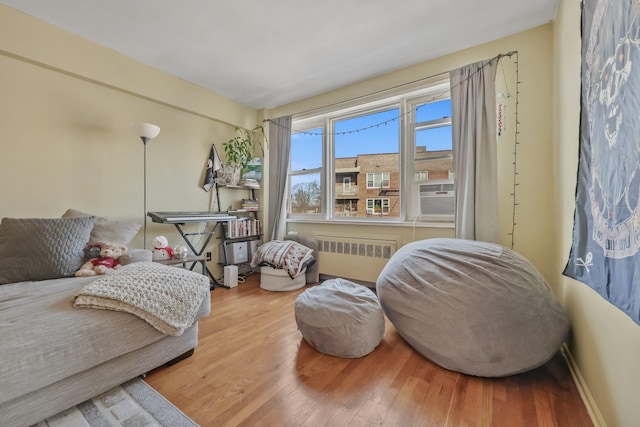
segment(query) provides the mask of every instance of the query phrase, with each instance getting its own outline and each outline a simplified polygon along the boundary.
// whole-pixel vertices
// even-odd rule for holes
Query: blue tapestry
[[[580,143],[576,203],[571,253],[563,274],[585,283],[640,324],[640,155],[640,6],[636,0],[584,0],[582,7],[582,39]]]

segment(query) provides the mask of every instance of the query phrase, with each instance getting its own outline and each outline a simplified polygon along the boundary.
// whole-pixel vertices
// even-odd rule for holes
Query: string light
[[[516,219],[516,209],[519,204],[517,201],[517,188],[520,184],[518,181],[518,147],[520,143],[519,138],[520,132],[519,127],[520,123],[518,109],[520,89],[519,68],[519,58],[516,50],[515,55],[516,78],[515,113],[514,140],[513,163],[513,189],[511,194],[512,198],[512,223],[511,232],[507,234],[511,235],[511,249],[514,249],[515,243],[515,229],[517,224]]]
[[[293,134],[298,134],[312,136],[321,136],[326,134],[330,134],[335,136],[342,135],[348,135],[368,131],[368,130],[393,123],[410,114],[417,111],[425,105],[445,98],[455,86],[434,95],[427,101],[423,104],[418,106],[414,109],[401,114],[396,117],[387,120],[383,122],[372,124],[362,128],[344,131],[334,132],[318,132],[299,130],[292,128],[285,128]],[[510,57],[517,54],[517,50],[504,54],[500,54],[486,61],[481,68],[477,70],[458,84],[461,84],[472,77],[476,73],[494,61],[499,60],[504,57]],[[430,76],[390,88],[394,89],[405,86],[414,84],[418,82],[432,78],[434,76]],[[284,128],[286,127],[270,119],[266,119],[270,124]],[[341,102],[342,103],[347,102],[364,97],[362,96]],[[317,110],[326,108],[327,107],[318,107]],[[384,91],[378,91],[377,93]],[[370,96],[371,94],[364,96]],[[385,91],[390,89],[385,89]]]

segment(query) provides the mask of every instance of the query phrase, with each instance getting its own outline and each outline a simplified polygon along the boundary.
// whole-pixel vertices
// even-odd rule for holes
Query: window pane
[[[451,125],[434,128],[422,129],[416,131],[416,148],[425,147],[425,151],[435,151],[452,150],[452,130]]]
[[[338,121],[333,123],[335,162],[335,217],[366,217],[376,213],[396,217],[400,216],[399,126],[400,109],[395,108]],[[380,196],[386,196],[384,207]],[[348,187],[344,185],[346,177],[350,183]]]
[[[453,169],[453,162],[451,132],[451,125],[442,127],[418,130],[416,131],[415,164],[416,177],[418,181],[440,179],[450,179],[450,173]]]
[[[375,199],[366,199],[366,211],[367,215],[371,216],[375,216],[388,215],[390,211],[390,198],[377,198]]]
[[[416,108],[416,123],[418,123],[435,120],[441,119],[447,117],[451,117],[451,100],[449,99],[440,101],[432,102],[419,105]]]
[[[289,211],[293,214],[317,214],[321,213],[321,196],[320,173],[306,174],[291,176],[290,185],[290,197],[289,201],[290,207]]]
[[[290,171],[308,170],[322,167],[322,128],[316,128],[300,133],[292,133],[291,138],[291,150],[290,154],[291,164]]]

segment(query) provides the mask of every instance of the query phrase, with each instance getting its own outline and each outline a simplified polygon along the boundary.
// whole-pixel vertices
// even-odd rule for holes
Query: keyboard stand
[[[220,287],[229,288],[218,281],[213,275],[206,265],[206,261],[210,260],[203,254],[208,245],[215,234],[216,230],[222,222],[237,218],[233,216],[205,217],[201,219],[195,218],[191,218],[187,221],[183,222],[174,222],[166,219],[157,213],[149,212],[148,216],[152,218],[153,222],[157,222],[174,225],[182,238],[192,252],[195,259],[186,259],[184,263],[191,262],[189,269],[193,271],[196,265],[200,263],[202,267],[202,273],[210,278],[211,285],[210,288],[212,290],[216,287]],[[186,222],[192,223],[196,222],[205,223],[205,232],[187,233],[181,228]],[[204,242],[197,249],[190,240],[190,236],[201,236],[203,235],[207,236]],[[210,223],[213,223],[213,227],[208,231],[206,231]]]

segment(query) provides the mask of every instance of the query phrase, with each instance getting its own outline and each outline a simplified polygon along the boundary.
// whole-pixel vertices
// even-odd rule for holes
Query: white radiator
[[[398,241],[384,238],[333,235],[324,233],[313,233],[314,237],[318,239],[319,247],[319,274],[338,277],[360,281],[375,283],[379,274],[398,247]]]

